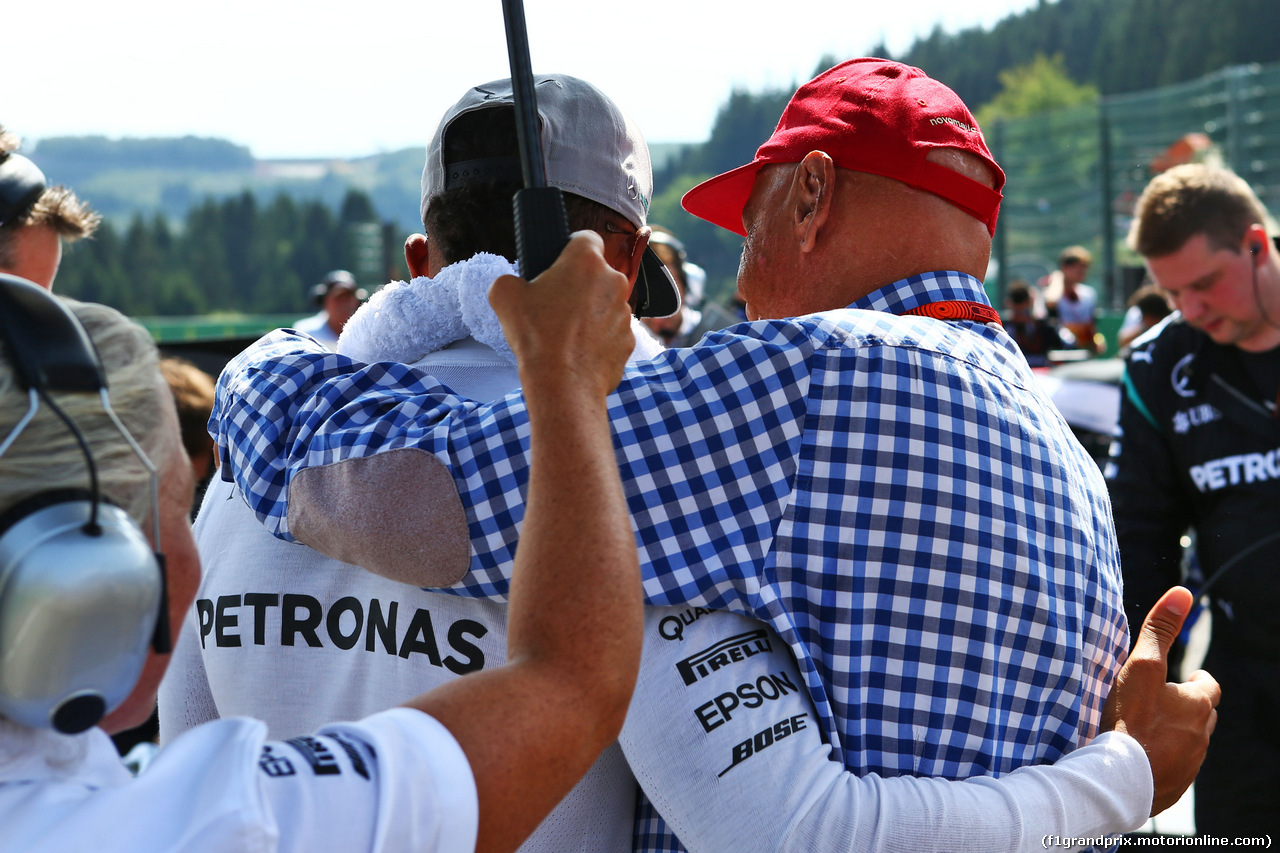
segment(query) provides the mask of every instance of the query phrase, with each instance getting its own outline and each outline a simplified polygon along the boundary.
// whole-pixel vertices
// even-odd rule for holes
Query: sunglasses
[[[38,200],[46,188],[45,177],[39,168],[26,157],[14,153],[0,154],[0,227],[25,215]]]

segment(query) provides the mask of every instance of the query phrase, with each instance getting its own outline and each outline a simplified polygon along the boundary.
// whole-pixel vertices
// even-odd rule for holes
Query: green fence
[[[166,317],[139,317],[135,320],[145,327],[159,344],[201,343],[237,339],[252,339],[279,327],[291,327],[300,317],[296,314],[284,315],[261,315]]]
[[[988,285],[992,299],[999,305],[1008,282],[1018,278],[1033,280],[1055,268],[1058,251],[1077,243],[1093,251],[1095,262],[1089,281],[1098,291],[1100,306],[1107,315],[1122,311],[1127,297],[1142,279],[1141,261],[1124,247],[1134,202],[1175,143],[1191,134],[1201,134],[1213,145],[1195,158],[1217,160],[1245,178],[1270,210],[1280,201],[1280,68],[1280,64],[1234,66],[1191,82],[1140,93],[1104,97],[1096,104],[1013,120],[998,121],[985,128],[987,139],[1008,177],[993,254],[999,264],[998,273]]]

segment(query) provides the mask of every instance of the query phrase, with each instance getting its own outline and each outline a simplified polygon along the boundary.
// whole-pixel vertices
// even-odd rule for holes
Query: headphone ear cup
[[[163,596],[161,571],[148,541],[123,509],[106,503],[98,504],[98,532],[89,530],[94,501],[79,497],[50,504],[46,498],[38,507],[21,513],[0,535],[0,713],[21,724],[73,734],[87,729],[124,701],[136,684],[146,660]]]

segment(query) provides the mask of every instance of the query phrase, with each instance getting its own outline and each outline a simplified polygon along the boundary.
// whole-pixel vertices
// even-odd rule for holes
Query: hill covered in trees
[[[422,151],[416,148],[347,161],[255,161],[248,150],[218,139],[114,140],[88,137],[41,140],[31,155],[51,177],[70,185],[112,220],[97,238],[69,251],[58,286],[61,292],[104,301],[136,314],[181,314],[220,310],[265,313],[305,309],[305,287],[330,267],[364,265],[371,276],[386,274],[404,233],[416,229]],[[1230,65],[1280,61],[1280,4],[1272,0],[1044,0],[986,29],[931,33],[894,58],[921,67],[956,90],[977,111],[985,105],[1037,103],[1034,99],[1001,98],[1013,81],[1048,72],[1065,78],[1057,90],[1088,98],[1142,90],[1193,79]],[[741,239],[683,213],[678,198],[699,180],[749,161],[758,145],[770,135],[791,91],[739,92],[721,106],[708,141],[655,153],[655,192],[650,221],[670,228],[686,243],[690,258],[709,271],[708,293],[723,300],[732,291]],[[815,74],[845,57],[815,57]],[[890,56],[882,45],[870,52]]]
[[[1272,0],[1093,0],[1041,0],[1036,6],[1000,21],[990,29],[974,28],[951,34],[937,29],[896,56],[881,44],[869,52],[917,66],[955,89],[977,114],[1007,92],[1008,85],[1044,83],[1072,100],[1050,106],[1067,106],[1081,98],[1140,91],[1192,80],[1229,66],[1280,61],[1280,41],[1273,36],[1280,26],[1280,4]],[[686,214],[679,206],[679,197],[699,180],[748,162],[759,144],[769,137],[791,93],[787,91],[735,92],[720,110],[708,142],[688,147],[654,174],[656,186],[650,221],[669,227],[684,239],[691,259],[709,269],[708,292],[723,300],[732,291],[741,239]],[[815,62],[815,74],[848,57],[826,57]],[[1027,80],[1045,72],[1063,77]],[[1023,98],[1021,104],[1035,106],[1036,98]]]
[[[350,190],[335,211],[321,200],[297,201],[285,194],[265,203],[249,192],[220,199],[209,198],[190,210],[178,226],[159,214],[148,218],[138,214],[125,227],[106,223],[93,238],[76,244],[66,253],[55,284],[59,293],[79,299],[106,303],[132,316],[228,314],[308,314],[314,311],[307,294],[329,269],[353,269],[364,284],[405,277],[402,257],[390,250],[404,239],[393,227],[380,222],[367,195]]]
[[[1037,55],[1062,55],[1071,79],[1094,85],[1103,96],[1149,89],[1190,80],[1231,65],[1280,61],[1280,42],[1274,37],[1280,24],[1280,5],[1272,0],[1087,0],[1041,0],[1037,6],[1004,19],[988,31],[977,28],[951,34],[937,30],[894,58],[922,68],[948,84],[975,109],[993,99],[1000,90],[999,71],[1032,63]],[[881,45],[880,55],[889,55]]]

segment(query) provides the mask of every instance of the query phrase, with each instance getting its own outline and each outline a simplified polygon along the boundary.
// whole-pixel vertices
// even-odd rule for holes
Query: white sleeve
[[[124,773],[110,741],[102,733],[97,749],[110,751],[86,777],[31,788],[36,805],[25,811],[42,825],[40,850],[180,851],[197,850],[206,853],[403,853],[469,853],[474,850],[478,827],[478,801],[473,775],[461,747],[445,727],[429,715],[399,707],[367,717],[361,722],[328,726],[316,734],[283,741],[266,741],[266,724],[246,718],[228,718],[196,728],[165,746],[138,778],[102,783]],[[12,849],[4,844],[6,827],[0,826],[0,849]],[[103,766],[114,772],[105,778]]]
[[[173,639],[174,647],[170,662],[157,694],[160,743],[165,744],[192,728],[220,717],[208,680],[201,651],[201,642],[198,632],[198,619],[194,602]],[[223,484],[216,470],[203,499],[202,509],[193,527],[198,541],[204,518],[203,508],[215,500],[224,499],[231,484]]]
[[[358,723],[336,724],[321,729],[316,735],[265,744],[259,766],[266,776],[273,776],[269,763],[284,759],[290,772],[260,782],[269,810],[280,828],[279,853],[308,853],[315,850],[367,849],[373,853],[420,851],[427,853],[470,853],[475,847],[478,829],[478,795],[469,762],[453,735],[436,719],[412,709],[396,708],[367,717]]]
[[[810,807],[791,826],[774,850],[918,851],[968,849],[1007,850],[1071,849],[1115,846],[1122,833],[1138,829],[1145,821],[1150,807],[1152,784],[1146,756],[1138,742],[1127,736],[1110,731],[1051,765],[1021,768],[1000,778],[976,777],[959,782],[918,777],[857,777],[830,762],[830,770],[809,774],[808,782],[813,788]]]
[[[812,706],[790,653],[768,627],[745,616],[688,608],[653,608],[648,619],[640,678],[620,741],[640,785],[691,853],[703,851],[866,851],[983,849],[1004,850],[1088,847],[1144,824],[1154,792],[1146,755],[1134,739],[1111,732],[1049,766],[1027,767],[998,778],[975,778],[960,782],[914,777],[858,777],[830,759],[830,749],[821,739]]]
[[[218,719],[219,715],[209,684],[203,660],[194,614],[189,612],[178,635],[169,666],[161,683],[157,697],[161,744],[167,744],[179,735],[199,725]]]

